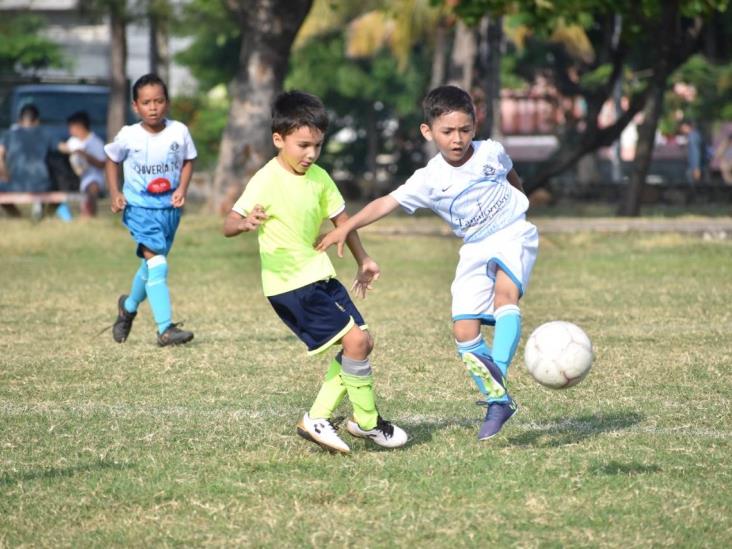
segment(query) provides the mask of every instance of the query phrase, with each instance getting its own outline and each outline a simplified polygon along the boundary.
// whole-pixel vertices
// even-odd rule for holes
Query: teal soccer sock
[[[496,319],[493,342],[493,354],[492,358],[505,377],[509,366],[516,352],[520,338],[521,330],[521,315],[519,306],[511,304],[502,306],[495,311],[495,319]]]
[[[131,313],[136,312],[140,303],[144,301],[147,295],[145,287],[148,279],[148,267],[146,261],[143,259],[140,266],[133,279],[133,280],[130,292],[124,303],[124,308]]]
[[[489,357],[491,356],[491,351],[485,342],[482,335],[478,335],[475,339],[464,342],[456,342],[458,352],[462,359],[463,354],[468,352]],[[470,372],[471,377],[481,393],[487,397],[488,392],[482,379]]]
[[[157,255],[147,260],[148,274],[148,278],[145,288],[157,327],[159,333],[163,333],[171,323],[172,314],[169,290],[167,284],[167,275],[168,269],[166,257],[162,255]]]

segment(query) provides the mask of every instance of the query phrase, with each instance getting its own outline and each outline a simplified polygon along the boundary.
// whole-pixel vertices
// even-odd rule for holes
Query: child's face
[[[306,126],[302,126],[284,136],[278,133],[273,133],[273,142],[278,151],[278,158],[285,169],[297,175],[303,175],[311,165],[317,161],[321,151],[324,139],[323,132],[316,128]]]
[[[420,127],[423,137],[429,141],[433,141],[439,151],[448,163],[455,165],[460,165],[469,158],[472,153],[471,143],[475,135],[475,122],[472,115],[461,111],[451,111],[436,118],[431,125],[423,124]]]
[[[133,100],[133,108],[142,121],[144,125],[153,128],[157,128],[162,125],[168,109],[168,102],[163,87],[157,84],[152,84],[141,87],[138,91],[138,96],[136,100]]]
[[[76,123],[72,123],[68,125],[69,135],[76,138],[81,139],[85,138],[89,133],[89,132],[83,124]]]

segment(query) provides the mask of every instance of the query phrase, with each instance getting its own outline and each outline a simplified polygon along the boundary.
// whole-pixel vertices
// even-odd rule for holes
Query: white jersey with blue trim
[[[393,191],[391,195],[409,215],[419,208],[427,208],[432,210],[449,224],[454,233],[467,243],[481,240],[524,218],[529,205],[527,197],[508,182],[507,177],[514,164],[499,142],[488,140],[473,142],[473,156],[460,167],[451,166],[439,153],[429,161],[425,167],[417,170],[405,183]]]
[[[197,152],[187,127],[182,123],[166,119],[164,129],[157,133],[148,132],[140,123],[123,127],[119,132],[112,143],[105,145],[104,149],[106,154],[112,161],[123,164],[124,185],[123,191],[127,204],[149,208],[171,208],[172,193],[179,185],[183,161],[195,159]]]

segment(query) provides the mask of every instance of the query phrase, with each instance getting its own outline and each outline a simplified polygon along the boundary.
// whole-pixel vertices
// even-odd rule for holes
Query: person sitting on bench
[[[36,106],[32,104],[26,104],[21,108],[17,124],[13,125],[0,141],[0,192],[49,192],[52,188],[52,182],[46,161],[48,153],[56,147],[51,138],[40,125],[40,115]],[[3,204],[3,207],[10,216],[17,217],[21,215],[20,210],[13,204]]]

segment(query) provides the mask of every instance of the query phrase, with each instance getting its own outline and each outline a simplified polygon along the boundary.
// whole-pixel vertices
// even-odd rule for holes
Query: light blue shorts
[[[137,256],[143,257],[142,246],[159,255],[167,255],[171,249],[180,220],[181,212],[179,208],[165,208],[157,209],[126,205],[123,216],[123,223],[129,229],[130,233],[137,244]]]

